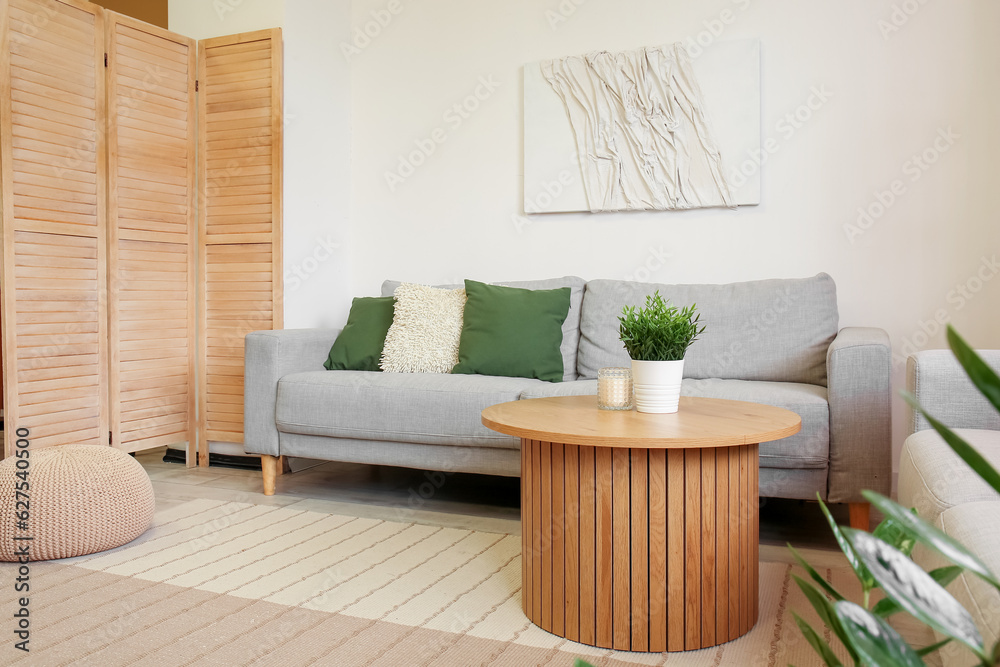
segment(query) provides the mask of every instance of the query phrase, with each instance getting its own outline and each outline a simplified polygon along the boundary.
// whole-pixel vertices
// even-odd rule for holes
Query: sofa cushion
[[[600,367],[628,365],[628,356],[618,336],[618,318],[624,306],[641,304],[658,289],[662,297],[678,307],[696,303],[706,330],[687,352],[684,377],[737,379],[802,383],[826,386],[826,352],[838,331],[838,314],[834,281],[826,273],[804,279],[778,279],[718,285],[671,285],[609,280],[594,280],[587,283],[582,308],[578,374],[582,379],[594,379]]]
[[[787,469],[824,469],[828,466],[829,452],[829,413],[826,389],[815,385],[752,381],[709,379],[705,380],[685,379],[682,383],[682,395],[755,402],[786,408],[802,417],[802,428],[798,434],[779,440],[759,444],[760,467]],[[574,382],[533,386],[523,389],[520,399],[578,395],[597,395],[597,380],[579,380]]]
[[[352,370],[381,371],[379,364],[387,333],[393,322],[394,300],[390,297],[361,297],[353,299],[347,322],[332,346],[324,367],[328,370]]]
[[[562,327],[563,336],[560,350],[563,357],[563,382],[569,382],[577,379],[578,353],[580,338],[581,307],[586,281],[579,277],[569,276],[560,278],[539,280],[504,282],[494,283],[500,285],[535,290],[546,290],[569,287],[571,290],[569,311]],[[383,296],[391,296],[401,283],[397,281],[385,280],[380,290]],[[464,285],[441,285],[437,287],[460,288]]]
[[[395,292],[393,321],[386,335],[380,365],[383,371],[401,373],[450,373],[458,361],[458,351],[463,319],[463,312],[467,297],[464,289],[440,289],[419,285],[404,283]]]
[[[547,383],[543,385],[533,386],[524,389],[520,395],[520,399],[527,399],[553,397],[562,396],[597,395],[597,380],[578,380],[573,382],[551,383]]]
[[[526,388],[536,384],[549,384],[541,380],[473,375],[431,374],[399,374],[353,371],[291,373],[281,378],[277,388],[276,421],[279,432],[428,444],[518,448],[518,439],[495,432],[483,426],[480,420],[481,411],[491,405],[516,400]]]
[[[459,362],[451,372],[455,374],[478,374],[511,377],[527,377],[560,383],[563,378],[563,360],[560,347],[562,343],[562,328],[568,312],[571,291],[568,286],[551,290],[530,290],[506,286],[490,285],[466,279],[465,288],[468,299],[464,312],[459,349]]]
[[[827,468],[829,460],[829,409],[826,389],[821,386],[797,383],[753,381],[718,379],[685,379],[682,383],[682,395],[746,401],[782,407],[798,414],[803,419],[800,432],[792,436],[774,441],[761,443],[759,449],[759,465],[764,468],[809,469]]]
[[[916,508],[920,517],[933,524],[941,514],[951,508],[965,503],[981,501],[1000,501],[1000,496],[977,475],[943,440],[934,430],[923,430],[910,435],[906,440],[900,456],[898,484],[898,496],[900,504]],[[956,433],[972,445],[995,467],[1000,469],[1000,431],[965,429],[954,429]]]
[[[980,501],[958,505],[942,513],[936,523],[941,530],[962,544],[982,560],[985,565],[994,573],[1000,572],[1000,501]],[[1000,638],[1000,592],[975,575],[965,572],[947,588],[969,613],[982,634],[987,646],[993,646]],[[947,666],[971,664],[969,651],[963,648],[951,649],[946,648],[941,651],[942,663]],[[934,560],[935,567],[941,561]]]

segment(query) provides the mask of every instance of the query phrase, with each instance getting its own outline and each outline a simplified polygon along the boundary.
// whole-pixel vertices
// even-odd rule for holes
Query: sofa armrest
[[[950,350],[926,350],[907,358],[907,390],[915,395],[925,409],[950,428],[981,429],[1000,430],[1000,416],[974,386]],[[908,407],[908,434],[930,428],[930,423],[919,413]],[[1000,350],[978,350],[979,354],[990,367],[1000,372]]]
[[[324,370],[324,363],[340,330],[331,329],[302,329],[298,330],[274,330],[251,332],[245,338],[244,433],[244,448],[246,452],[276,456],[280,455],[278,435],[275,420],[275,411],[278,381],[285,375],[300,372]]]
[[[828,501],[833,502],[866,503],[861,490],[870,489],[888,496],[891,491],[891,345],[887,332],[877,328],[848,327],[841,330],[827,351],[828,395],[830,414],[830,465],[828,485]]]

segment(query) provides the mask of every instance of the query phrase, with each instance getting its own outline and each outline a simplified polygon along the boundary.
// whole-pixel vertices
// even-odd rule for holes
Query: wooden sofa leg
[[[863,503],[849,503],[849,521],[852,528],[865,531],[868,531],[870,526],[870,503],[865,502]]]
[[[274,495],[275,489],[276,479],[278,472],[280,463],[278,457],[266,455],[261,455],[261,460],[263,479],[264,494],[268,496]]]

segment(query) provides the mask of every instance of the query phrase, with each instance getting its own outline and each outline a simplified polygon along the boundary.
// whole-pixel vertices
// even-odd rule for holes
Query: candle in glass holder
[[[599,369],[598,376],[598,408],[605,410],[631,410],[633,406],[633,386],[631,368],[608,367]]]

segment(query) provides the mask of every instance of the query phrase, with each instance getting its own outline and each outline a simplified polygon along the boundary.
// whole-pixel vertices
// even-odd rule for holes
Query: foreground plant
[[[971,616],[945,588],[965,570],[978,576],[1000,591],[1000,580],[975,556],[959,543],[897,503],[875,492],[865,490],[862,495],[887,517],[872,533],[838,526],[822,500],[820,505],[840,547],[861,584],[863,598],[860,604],[849,601],[816,572],[790,544],[789,548],[809,578],[793,577],[823,622],[844,645],[854,665],[869,665],[873,667],[916,667],[924,665],[923,657],[954,641],[968,647],[981,667],[1000,667],[1000,642],[991,647],[986,645]],[[950,347],[973,383],[1000,413],[1000,378],[949,325],[947,334]],[[1000,475],[971,445],[929,414],[911,394],[903,392],[904,399],[923,415],[944,440],[979,476],[1000,494]],[[902,610],[945,637],[943,641],[918,650],[912,648],[885,620]],[[829,667],[843,667],[830,646],[806,621],[793,612],[794,619],[808,642]],[[910,555],[917,541],[931,548],[953,564],[926,572],[910,559]],[[876,587],[884,592],[884,598],[870,609],[870,594]]]
[[[688,348],[706,328],[699,325],[700,315],[696,313],[697,309],[695,304],[679,309],[663,299],[657,290],[653,295],[647,296],[645,306],[638,309],[634,306],[626,306],[619,317],[620,327],[620,337],[631,359],[639,361],[679,361],[683,359]]]

